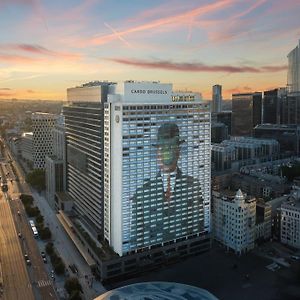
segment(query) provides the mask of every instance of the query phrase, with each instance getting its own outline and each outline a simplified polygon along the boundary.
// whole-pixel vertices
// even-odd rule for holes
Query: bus
[[[30,225],[33,232],[34,237],[37,238],[38,236],[38,232],[35,225],[33,220],[29,220]]]

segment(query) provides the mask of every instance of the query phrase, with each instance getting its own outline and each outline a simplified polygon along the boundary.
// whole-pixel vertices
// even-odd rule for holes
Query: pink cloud
[[[31,44],[6,44],[4,45],[0,45],[0,50],[12,51],[17,51],[24,52],[30,54],[43,55],[55,57],[65,59],[75,60],[80,58],[81,56],[82,55],[76,53],[60,52],[53,51],[39,45]]]
[[[133,66],[141,68],[155,69],[159,69],[173,71],[196,72],[214,72],[237,73],[254,73],[273,72],[277,72],[282,71],[287,69],[287,66],[282,65],[278,66],[262,66],[258,67],[244,66],[220,65],[207,65],[199,62],[195,63],[178,63],[170,61],[150,61],[133,59],[119,58],[112,58],[111,61],[121,64]]]
[[[36,62],[37,60],[36,58],[28,57],[20,55],[2,54],[0,54],[0,61],[4,62],[15,63],[29,63]]]
[[[100,45],[105,44],[125,36],[132,34],[141,32],[155,30],[153,29],[160,30],[167,26],[178,27],[184,24],[189,26],[191,19],[205,15],[210,12],[215,12],[223,9],[232,5],[236,0],[223,0],[195,8],[183,13],[180,13],[170,16],[163,17],[140,24],[131,27],[123,30],[118,30],[118,35],[114,34],[116,33],[99,36],[94,37],[84,40],[77,39],[77,46],[96,45]]]

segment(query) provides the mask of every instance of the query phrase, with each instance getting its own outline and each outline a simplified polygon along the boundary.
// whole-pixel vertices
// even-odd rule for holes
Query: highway
[[[0,163],[6,175],[8,186],[7,199],[2,198],[1,205],[6,207],[4,219],[0,216],[0,225],[5,226],[5,220],[9,214],[10,216],[10,221],[11,231],[13,231],[19,251],[19,252],[11,255],[17,260],[22,262],[25,268],[25,274],[27,269],[30,280],[29,284],[28,275],[26,281],[23,277],[18,281],[14,280],[11,284],[15,284],[15,290],[20,290],[20,287],[26,285],[26,287],[30,286],[31,292],[33,289],[34,297],[24,297],[24,292],[20,298],[15,296],[7,299],[21,299],[25,300],[30,299],[53,300],[57,298],[53,284],[46,271],[45,266],[30,226],[28,222],[27,216],[22,203],[19,199],[20,192],[25,192],[31,194],[28,186],[23,175],[12,160],[7,148],[4,148],[4,153],[5,161]],[[11,250],[8,252],[8,248],[3,247],[1,242],[0,254],[2,262],[2,257],[10,256]],[[3,277],[12,275],[9,274],[17,274],[12,270],[6,270],[2,268]],[[26,253],[32,263],[26,267],[24,255]],[[12,234],[10,232],[3,236],[8,238]],[[3,241],[7,246],[11,244],[10,241]],[[7,286],[4,286],[4,294],[6,291]],[[18,237],[18,233],[21,233],[21,238]],[[17,171],[17,175],[13,173]],[[16,270],[20,270],[18,266]]]

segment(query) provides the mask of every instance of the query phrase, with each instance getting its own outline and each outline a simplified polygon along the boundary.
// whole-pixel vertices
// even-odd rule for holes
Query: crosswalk
[[[39,280],[37,283],[38,287],[43,287],[52,285],[52,281],[50,280]]]

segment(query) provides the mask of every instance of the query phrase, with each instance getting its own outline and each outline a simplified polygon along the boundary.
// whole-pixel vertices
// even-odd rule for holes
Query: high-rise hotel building
[[[66,152],[67,191],[74,201],[74,209],[79,217],[93,227],[98,235],[102,235],[103,231],[103,153],[103,103],[106,102],[109,89],[113,84],[109,82],[91,82],[81,86],[67,89],[67,95],[68,105],[63,106],[63,114],[65,118]]]
[[[67,191],[74,200],[74,205],[77,215],[92,225],[98,232],[120,256],[175,243],[192,240],[197,237],[204,238],[210,231],[210,116],[208,105],[201,103],[198,95],[194,93],[176,93],[172,91],[172,84],[162,84],[158,82],[143,82],[127,81],[120,84],[105,82],[95,82],[67,90],[69,103],[63,110],[65,120],[67,151]]]
[[[104,106],[104,236],[116,253],[121,256],[130,253],[178,242],[210,232],[210,115],[208,107],[202,103],[197,95],[193,93],[173,93],[171,84],[163,84],[156,82],[141,82],[127,81],[114,87],[114,92],[108,95],[107,101]]]

